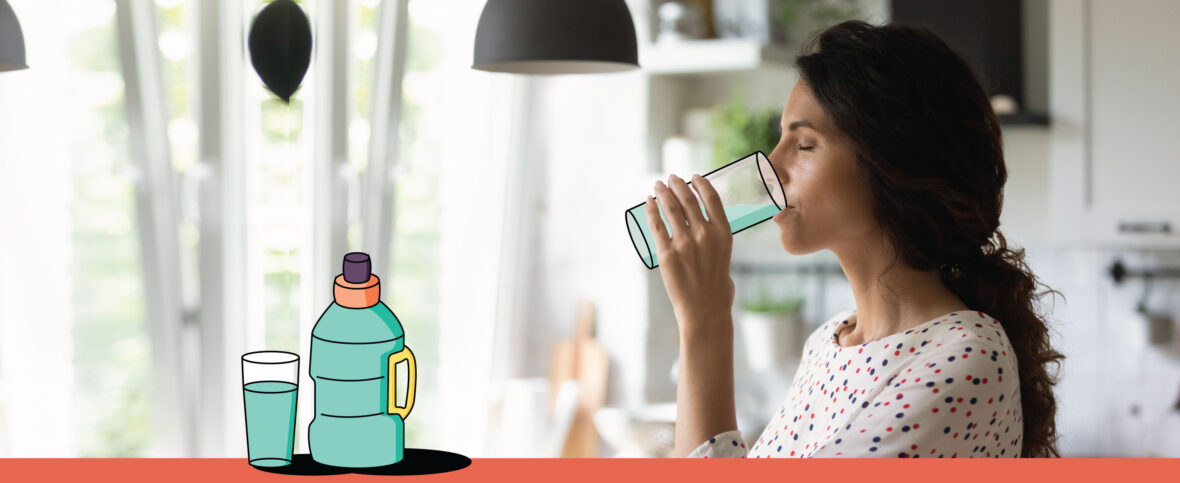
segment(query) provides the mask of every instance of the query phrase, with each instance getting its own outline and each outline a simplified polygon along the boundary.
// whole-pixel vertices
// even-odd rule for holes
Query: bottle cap
[[[346,282],[357,284],[365,283],[369,281],[371,273],[371,262],[368,254],[361,252],[352,252],[344,255],[343,268],[343,275]]]

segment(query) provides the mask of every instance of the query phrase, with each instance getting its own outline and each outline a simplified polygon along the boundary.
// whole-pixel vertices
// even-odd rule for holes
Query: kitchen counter
[[[394,477],[446,481],[559,481],[563,482],[646,481],[752,481],[756,477],[772,476],[776,481],[832,481],[832,476],[844,474],[858,479],[870,477],[875,481],[996,482],[1015,477],[1022,481],[1076,481],[1115,481],[1136,475],[1137,479],[1168,481],[1180,474],[1180,459],[939,459],[903,460],[899,459],[721,460],[649,459],[469,459],[453,453],[438,452],[434,460],[412,462],[413,450],[407,449],[407,459],[396,465],[370,470],[371,474],[341,473],[347,469],[318,466],[305,455],[296,455],[296,464],[283,468],[300,469],[306,474],[320,474],[321,478],[359,480]],[[274,481],[294,478],[306,480],[305,476],[269,472],[251,467],[244,458],[176,459],[35,459],[0,459],[0,471],[3,481],[102,481],[203,482]],[[450,469],[444,473],[422,474]]]

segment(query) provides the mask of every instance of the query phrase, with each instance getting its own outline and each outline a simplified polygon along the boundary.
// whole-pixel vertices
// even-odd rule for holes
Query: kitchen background
[[[626,234],[622,215],[668,173],[703,173],[754,149],[769,151],[778,138],[773,125],[797,77],[790,62],[809,33],[842,20],[939,19],[940,2],[908,0],[628,0],[640,42],[640,70],[616,74],[534,77],[478,72],[469,67],[482,0],[302,0],[314,27],[316,52],[304,83],[288,108],[260,87],[243,48],[244,33],[264,1],[9,0],[24,32],[29,69],[0,75],[0,456],[244,456],[239,356],[251,350],[280,349],[307,354],[309,332],[326,304],[342,253],[367,250],[418,359],[419,395],[407,425],[407,446],[439,448],[472,456],[661,456],[671,445],[677,329],[658,271],[643,268]],[[1164,0],[1015,0],[1008,2],[958,2],[961,34],[978,68],[1020,86],[993,101],[1003,116],[1009,178],[1001,227],[1010,244],[1025,247],[1032,270],[1065,297],[1044,300],[1056,348],[1066,355],[1057,388],[1062,454],[1069,457],[1180,456],[1180,339],[1175,333],[1180,204],[1174,133],[1180,130],[1180,61],[1169,51],[1180,39],[1168,20],[1180,17],[1180,3]],[[802,338],[853,300],[831,253],[797,257],[782,252],[775,224],[761,224],[734,237],[739,425],[755,435],[787,392]],[[303,374],[299,426],[311,421],[311,385]],[[1020,38],[1016,52],[983,31]],[[578,391],[557,397],[560,381],[573,377]],[[1128,269],[1125,278],[1110,275],[1117,261]],[[573,353],[597,363],[572,365]]]

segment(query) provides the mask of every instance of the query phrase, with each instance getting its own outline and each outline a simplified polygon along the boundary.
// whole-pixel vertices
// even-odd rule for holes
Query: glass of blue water
[[[283,351],[255,351],[242,355],[242,370],[248,453],[249,464],[261,467],[273,467],[289,465],[292,461],[295,430],[299,368],[299,355]]]
[[[785,196],[779,176],[763,152],[757,151],[710,172],[704,175],[720,196],[733,235],[771,218],[786,207]],[[659,265],[655,241],[646,215],[645,204],[641,202],[625,211],[626,224],[635,249],[647,269],[653,269]],[[662,203],[656,198],[661,220],[667,227],[672,225],[664,216]],[[698,197],[701,212],[708,220],[708,212]],[[681,175],[686,181],[692,177]],[[675,228],[671,234],[675,236]]]

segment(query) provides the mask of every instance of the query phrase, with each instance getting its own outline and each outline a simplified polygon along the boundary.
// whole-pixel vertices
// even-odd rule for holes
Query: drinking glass
[[[249,463],[254,466],[273,467],[289,465],[292,460],[296,417],[299,355],[284,351],[256,351],[242,355],[243,386]]]
[[[758,151],[703,175],[719,194],[732,234],[737,233],[769,219],[786,207],[785,196],[778,174],[762,152]],[[626,223],[633,244],[641,260],[649,270],[658,266],[658,255],[654,238],[646,216],[645,203],[640,203],[625,212]],[[667,227],[671,225],[662,211],[662,204],[657,204],[661,220]],[[698,195],[701,211],[707,221],[708,213]],[[673,237],[676,231],[672,229]]]

